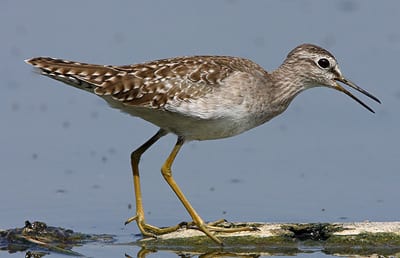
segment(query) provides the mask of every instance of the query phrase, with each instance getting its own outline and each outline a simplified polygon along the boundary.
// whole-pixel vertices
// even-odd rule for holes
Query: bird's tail
[[[45,57],[37,57],[31,59],[25,60],[25,62],[32,65],[39,70],[40,73],[51,78],[58,80],[73,86],[93,93],[96,88],[101,87],[104,82],[118,74],[118,72],[110,66],[106,66],[83,63]]]

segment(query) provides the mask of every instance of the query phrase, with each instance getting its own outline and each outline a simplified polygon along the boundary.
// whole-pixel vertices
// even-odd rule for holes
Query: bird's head
[[[300,77],[305,88],[309,88],[317,86],[324,86],[335,89],[344,93],[352,98],[371,112],[375,112],[372,109],[338,83],[340,82],[362,93],[377,102],[381,103],[379,99],[349,80],[344,77],[341,72],[334,56],[326,50],[317,46],[309,44],[303,44],[292,50],[288,55],[283,65],[287,67],[299,77]]]

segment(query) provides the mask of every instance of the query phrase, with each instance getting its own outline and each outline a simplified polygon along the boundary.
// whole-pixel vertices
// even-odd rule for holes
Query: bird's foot
[[[191,229],[193,229],[201,231],[204,233],[214,241],[222,246],[224,244],[223,243],[219,238],[215,236],[212,232],[219,233],[219,232],[226,233],[231,233],[245,231],[258,231],[259,229],[255,226],[244,224],[239,224],[231,223],[224,219],[221,219],[216,221],[212,222],[205,223],[200,221],[200,222],[194,222],[187,223],[186,228]]]
[[[178,230],[179,229],[184,228],[189,223],[185,222],[182,222],[174,226],[166,227],[162,227],[162,228],[148,224],[145,221],[144,215],[140,213],[137,213],[136,215],[126,220],[124,224],[126,225],[134,221],[136,221],[137,225],[143,236],[157,238],[157,235],[160,235],[170,233]]]
[[[136,221],[137,225],[143,236],[157,238],[157,236],[174,232],[182,228],[193,229],[201,231],[209,237],[215,242],[221,245],[223,245],[222,241],[211,232],[216,232],[231,233],[245,231],[255,231],[260,230],[255,226],[244,224],[238,224],[227,222],[224,218],[213,222],[205,223],[201,221],[195,222],[196,221],[188,222],[182,222],[174,226],[160,228],[146,223],[144,217],[141,213],[136,213],[138,214],[126,220],[125,225],[134,221]]]
[[[245,223],[235,223],[229,222],[225,219],[221,219],[216,221],[205,223],[205,227],[210,231],[214,232],[218,232],[231,233],[245,231],[258,231],[259,229],[254,225],[249,225]],[[195,222],[191,222],[186,225],[187,228],[200,230]]]

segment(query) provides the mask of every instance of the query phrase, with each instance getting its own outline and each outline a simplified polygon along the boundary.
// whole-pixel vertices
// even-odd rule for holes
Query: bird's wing
[[[110,96],[114,99],[128,105],[157,108],[161,108],[170,101],[189,101],[200,97],[215,90],[222,81],[238,70],[245,68],[250,71],[256,65],[245,59],[229,57],[201,56],[196,56],[192,57],[184,57],[160,60],[146,63],[122,66],[108,66],[96,65],[43,57],[33,58],[25,61],[39,69],[42,74],[79,88],[89,91],[101,96]],[[250,67],[243,66],[243,61]]]

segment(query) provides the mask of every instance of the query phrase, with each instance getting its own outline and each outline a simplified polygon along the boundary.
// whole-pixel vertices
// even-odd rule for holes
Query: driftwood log
[[[258,231],[246,231],[234,233],[219,233],[215,234],[225,243],[223,247],[218,246],[202,233],[194,229],[184,229],[154,238],[145,238],[135,243],[148,252],[163,250],[167,250],[181,254],[201,254],[215,256],[229,256],[252,257],[260,255],[292,254],[308,252],[322,252],[327,254],[346,255],[359,255],[373,257],[400,257],[400,222],[356,222],[354,223],[307,223],[301,224],[281,223],[224,223],[224,227],[235,227],[244,225],[258,227]]]

